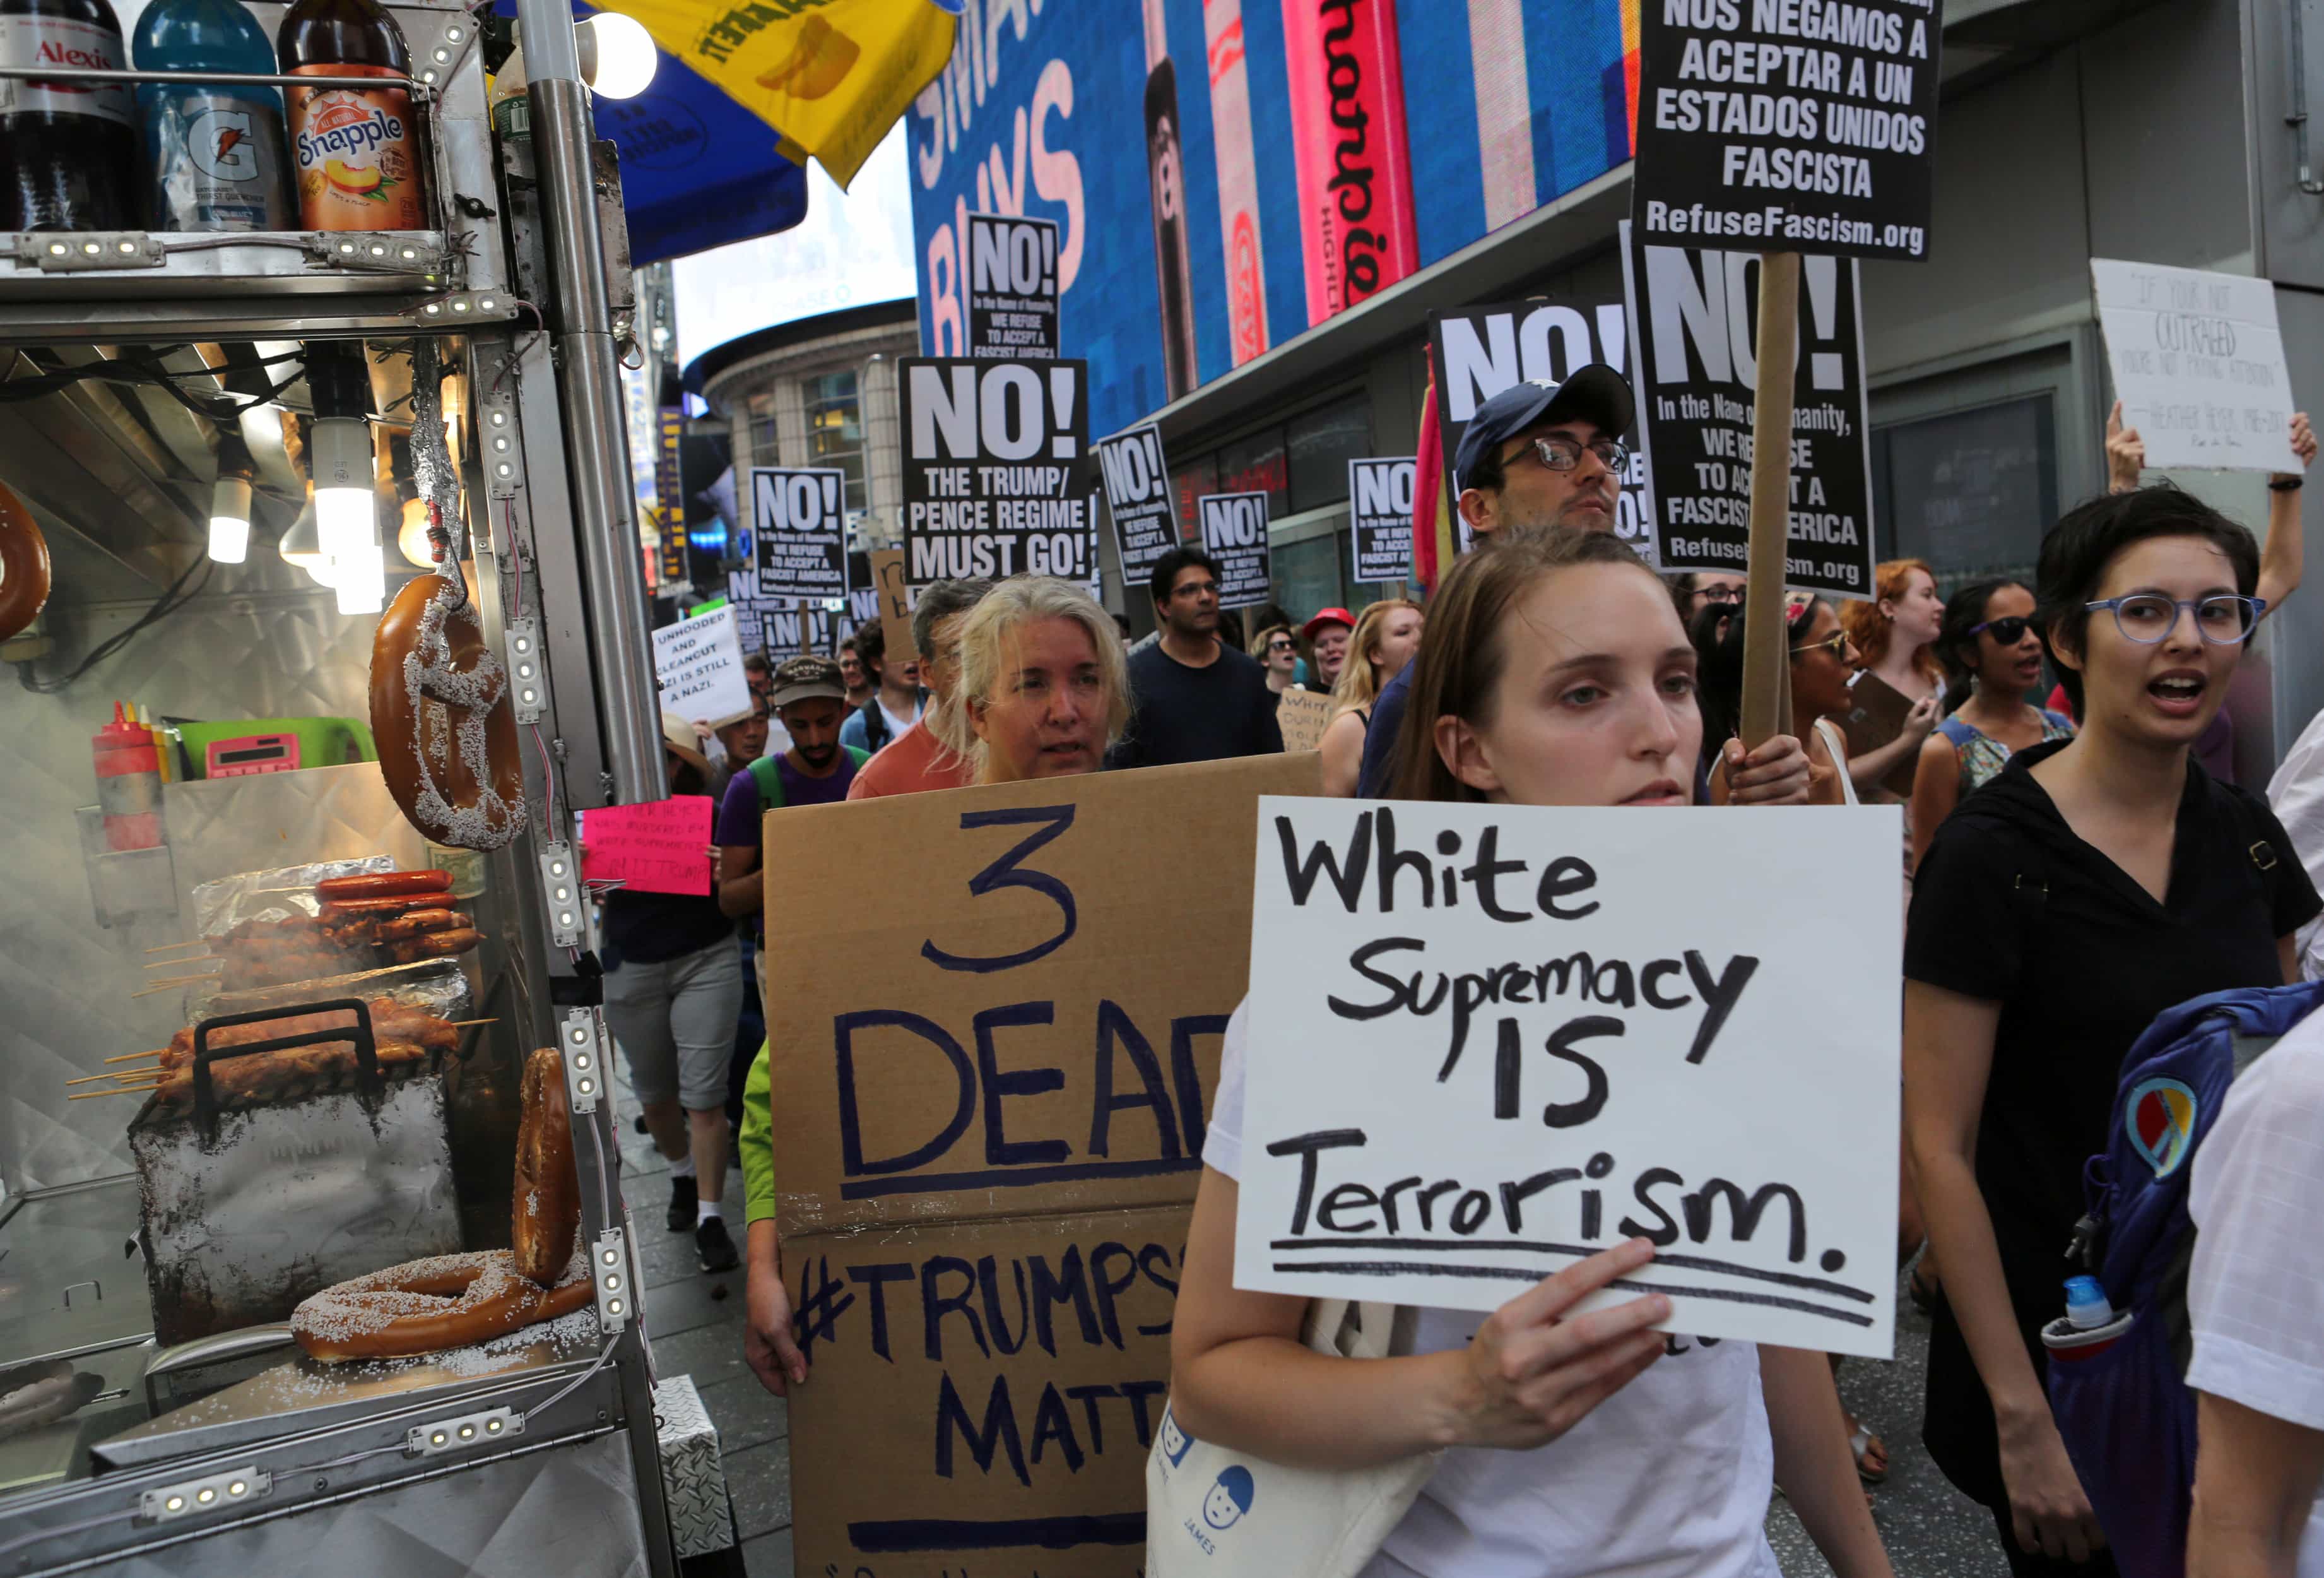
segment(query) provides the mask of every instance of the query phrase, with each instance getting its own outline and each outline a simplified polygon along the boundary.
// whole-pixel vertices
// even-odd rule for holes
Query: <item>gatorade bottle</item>
[[[124,84],[0,78],[0,231],[104,230],[127,228],[138,222],[133,193],[136,138],[131,94]],[[0,0],[0,65],[19,66],[51,64],[78,69],[120,69],[124,57],[120,25],[107,0]]]
[[[136,90],[149,172],[146,223],[155,229],[176,231],[288,230],[297,226],[289,195],[281,97],[272,88],[231,84],[191,86],[145,84]],[[275,55],[257,21],[238,0],[153,0],[138,19],[133,43],[134,62],[141,69],[201,70],[260,75],[275,74]]]
[[[335,232],[424,228],[419,135],[408,91],[401,88],[360,88],[324,87],[291,89],[288,111],[301,227]],[[398,24],[375,0],[298,0],[284,15],[276,38],[282,72],[292,75],[409,77],[410,51]]]
[[[161,844],[161,780],[158,756],[151,731],[129,720],[117,701],[111,722],[92,738],[95,771],[108,848],[116,851],[152,848]]]

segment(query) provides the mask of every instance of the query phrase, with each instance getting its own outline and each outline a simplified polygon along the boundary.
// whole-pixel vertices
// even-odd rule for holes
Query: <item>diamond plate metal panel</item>
[[[174,916],[160,915],[113,928],[98,926],[73,810],[96,799],[89,741],[120,698],[137,700],[165,715],[208,718],[366,715],[369,649],[375,619],[337,616],[329,594],[206,595],[147,631],[61,694],[41,695],[0,683],[0,778],[8,807],[0,819],[0,1187],[12,1193],[127,1172],[126,1124],[137,1103],[132,1097],[69,1103],[65,1080],[101,1070],[106,1056],[161,1046],[180,1022],[179,992],[133,996],[159,976],[144,950],[183,937]],[[77,652],[127,625],[143,604],[72,607]],[[238,590],[249,583],[221,568],[218,580]]]

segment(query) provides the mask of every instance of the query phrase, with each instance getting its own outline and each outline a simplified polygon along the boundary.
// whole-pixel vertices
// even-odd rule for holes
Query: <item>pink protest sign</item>
[[[707,796],[685,795],[657,802],[594,808],[584,812],[582,877],[586,882],[618,882],[631,891],[707,896],[711,890],[712,869],[708,851],[711,844],[714,805]]]

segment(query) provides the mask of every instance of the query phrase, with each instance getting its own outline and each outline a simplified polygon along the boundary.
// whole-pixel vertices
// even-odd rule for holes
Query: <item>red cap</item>
[[[1312,642],[1320,628],[1330,623],[1338,623],[1352,631],[1357,623],[1354,617],[1346,608],[1328,607],[1319,611],[1302,628],[1303,638]]]

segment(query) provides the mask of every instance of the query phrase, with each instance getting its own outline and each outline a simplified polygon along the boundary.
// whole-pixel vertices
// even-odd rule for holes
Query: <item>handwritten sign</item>
[[[706,722],[715,727],[749,716],[754,708],[742,667],[733,606],[724,604],[652,632],[654,660],[662,708],[689,720]]]
[[[1295,688],[1282,692],[1277,702],[1277,719],[1286,753],[1317,751],[1333,712],[1330,697],[1323,693]]]
[[[800,1338],[816,1379],[791,1398],[796,1570],[814,1573],[1036,1573],[1064,1578],[1134,1578],[1144,1553],[1144,1468],[1169,1377],[1168,1328],[1224,1028],[1246,985],[1255,805],[1259,795],[1315,792],[1317,758],[1273,756],[775,811],[765,818],[765,862],[785,874],[784,913],[805,902],[825,921],[796,938],[783,991],[769,1003],[777,1208]],[[1206,881],[1180,881],[1188,846],[1204,850]]]
[[[586,882],[619,882],[629,891],[706,896],[711,891],[711,866],[707,852],[711,844],[714,806],[707,795],[681,795],[661,801],[594,808],[583,812],[583,878]]]
[[[1248,1084],[1235,1284],[1251,1290],[1489,1310],[1572,1261],[1636,1235],[1655,1241],[1658,1258],[1634,1282],[1672,1297],[1674,1331],[1886,1357],[1892,1348],[1901,923],[1894,907],[1865,907],[1849,874],[1871,869],[1901,835],[1898,808],[1575,809],[1262,798],[1250,996]]]
[[[2149,469],[2200,468],[2298,473],[2302,469],[2290,445],[2289,424],[2295,409],[2272,282],[2261,278],[2094,258],[2091,268],[2113,381],[2123,402],[2125,423],[2140,433]]]
[[[880,549],[870,552],[869,562],[877,594],[877,616],[881,621],[887,661],[917,658],[917,650],[912,632],[913,595],[907,583],[904,551],[900,549]]]

